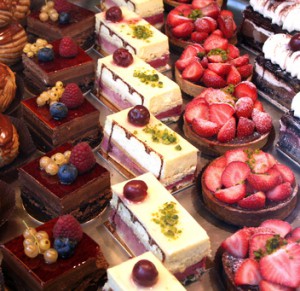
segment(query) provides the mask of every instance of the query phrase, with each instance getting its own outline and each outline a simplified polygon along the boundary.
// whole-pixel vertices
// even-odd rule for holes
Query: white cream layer
[[[293,113],[295,117],[300,118],[300,92],[296,94],[293,99],[291,105],[291,110],[293,110]]]

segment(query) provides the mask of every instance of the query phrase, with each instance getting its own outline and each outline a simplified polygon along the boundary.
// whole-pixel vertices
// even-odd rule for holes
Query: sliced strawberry
[[[230,61],[230,63],[236,67],[237,67],[245,65],[249,63],[249,55],[247,54],[240,56]]]
[[[219,29],[217,29],[210,34],[213,35],[214,35],[224,38],[224,36],[221,30]]]
[[[222,156],[218,158],[213,161],[213,165],[216,167],[224,168],[222,169],[224,170],[226,166],[226,160],[225,156]]]
[[[226,86],[226,81],[220,76],[214,72],[208,69],[205,69],[205,70],[202,77],[202,81],[206,87],[218,88],[222,88]]]
[[[276,159],[275,160],[274,156],[268,153],[265,153],[267,157],[269,166],[269,168],[271,168],[276,164],[278,163]],[[273,168],[277,170],[279,169],[275,168]]]
[[[201,9],[206,6],[213,2],[215,0],[193,0],[192,3],[192,8],[195,9]]]
[[[208,65],[208,69],[212,70],[212,71],[221,76],[224,76],[228,74],[230,69],[231,65],[227,63],[209,63]]]
[[[223,103],[234,104],[234,100],[232,96],[228,93],[222,90],[215,89],[211,88],[206,88],[201,94],[205,99],[208,104],[219,103]]]
[[[255,108],[260,111],[264,112],[263,104],[258,100],[257,99],[254,103],[254,108]]]
[[[200,17],[202,18],[197,18],[194,23],[195,27],[195,30],[198,32],[204,32],[208,34],[210,34],[212,32],[211,28],[211,24],[209,20],[206,19],[209,17]]]
[[[193,20],[192,19],[187,17],[191,12],[192,10],[190,6],[188,5],[179,5],[182,7],[179,7],[170,11],[167,16],[166,23],[167,21],[168,26],[173,27],[174,27],[181,24],[189,22],[193,22]]]
[[[278,202],[286,199],[291,196],[293,190],[290,183],[289,182],[285,182],[281,184],[266,192],[266,196],[269,200]]]
[[[196,46],[192,45],[188,45],[184,50],[181,55],[179,59],[181,60],[182,59],[191,59],[189,58],[195,57],[197,56],[198,50]]]
[[[221,178],[222,183],[226,188],[239,184],[244,183],[246,179],[250,172],[250,168],[249,167],[246,163],[238,161],[234,161],[234,162],[229,163],[224,170],[224,171]]]
[[[249,258],[255,259],[259,260],[263,255],[267,254],[266,246],[268,241],[269,240],[273,238],[275,234],[273,232],[267,233],[261,232],[252,235],[249,240]]]
[[[265,195],[263,192],[259,191],[242,199],[239,202],[238,200],[238,205],[244,209],[255,210],[261,209],[265,207],[266,196]]]
[[[227,50],[228,44],[228,40],[219,36],[215,35],[210,35],[205,41],[203,45],[206,51],[208,52],[214,49],[220,49]]]
[[[236,122],[234,117],[231,117],[221,128],[217,136],[217,140],[224,143],[234,139],[236,130]]]
[[[217,190],[215,193],[215,197],[221,201],[226,203],[229,204],[233,204],[244,198],[246,194],[246,188],[245,184],[241,184],[237,185],[224,189]]]
[[[237,69],[239,72],[243,80],[247,79],[249,77],[253,74],[253,65],[251,64],[247,64],[243,65],[239,67],[237,67]]]
[[[234,18],[234,15],[232,11],[228,10],[224,10],[226,9],[220,11],[220,15],[225,16],[231,17]]]
[[[207,68],[208,66],[208,59],[206,56],[202,58],[200,62],[203,67],[203,68]]]
[[[204,71],[204,70],[201,64],[197,61],[193,61],[183,70],[182,74],[182,78],[193,82],[198,82],[202,76]]]
[[[212,18],[216,20],[220,12],[220,9],[218,5],[214,0],[213,2],[212,2],[204,7],[202,7],[201,11],[203,16],[207,16]],[[193,0],[193,2],[195,1],[197,0]],[[200,0],[199,0],[197,1],[202,1]],[[192,5],[193,7],[193,4]]]
[[[253,100],[249,97],[242,97],[238,99],[235,105],[236,113],[238,117],[244,117],[248,118],[251,117],[254,103],[253,104]]]
[[[225,157],[226,159],[227,165],[232,162],[234,161],[238,161],[245,162],[248,160],[248,156],[245,150],[241,148],[239,149],[230,150],[225,153]]]
[[[175,63],[175,65],[178,70],[182,71],[191,63],[195,61],[199,61],[199,58],[195,56],[190,58],[178,59]]]
[[[231,84],[236,85],[241,82],[241,76],[237,69],[235,68],[237,67],[232,66],[231,67],[227,76],[226,81],[228,85]]]
[[[297,227],[293,229],[290,233],[290,237],[291,237],[297,241],[300,241],[300,227]]]
[[[211,137],[217,134],[219,129],[219,127],[216,123],[206,120],[198,118],[194,118],[192,122],[192,127],[195,132],[199,135],[203,137]]]
[[[234,281],[237,286],[244,285],[258,285],[262,278],[260,274],[259,267],[259,263],[253,259],[249,258],[244,260],[238,268],[234,276]]]
[[[206,52],[204,48],[201,44],[192,44],[192,46],[196,48],[197,52],[197,56],[199,57],[203,57],[201,56],[205,55]]]
[[[254,103],[256,101],[258,96],[257,93],[257,89],[255,85],[251,82],[247,81],[243,81],[235,87],[234,94],[235,97],[238,98],[245,97],[251,97]]]
[[[193,31],[191,35],[191,41],[198,43],[202,43],[208,36],[209,34],[205,32],[203,32]]]
[[[203,119],[208,120],[209,116],[209,108],[207,104],[203,98],[197,98],[199,99],[195,99],[189,103],[187,105],[185,109],[184,117],[187,122],[190,123],[191,123],[194,118],[199,118]]]
[[[221,180],[221,176],[224,169],[224,168],[213,165],[209,165],[206,169],[204,173],[204,182],[206,186],[210,191],[214,192],[221,188],[222,185]]]
[[[238,121],[237,130],[237,137],[240,138],[244,138],[252,135],[254,131],[255,127],[255,125],[253,121],[249,119],[244,117],[240,117]]]
[[[234,112],[234,108],[230,105],[226,103],[214,103],[209,106],[209,120],[215,123],[220,127],[224,125],[233,115],[235,111]]]
[[[234,45],[229,43],[228,46],[227,50],[229,58],[232,59],[238,58],[240,56],[240,52],[238,48]]]
[[[173,35],[174,36],[178,38],[189,38],[194,29],[194,24],[190,22],[186,22],[181,24],[180,24],[172,28],[171,31]]]
[[[209,53],[207,56],[209,62],[212,63],[225,63],[226,61],[226,60],[221,54],[217,53],[218,54]]]
[[[252,155],[251,159],[251,163],[250,165],[253,173],[260,174],[266,173],[272,166],[273,168],[273,164],[269,164],[269,158],[267,154],[261,150],[256,150]]]
[[[292,231],[292,227],[288,222],[276,219],[269,219],[267,220],[266,220],[260,224],[261,227],[265,227],[270,229],[274,231],[275,233],[280,235],[283,238],[289,233]]]
[[[275,163],[277,164],[274,164],[273,168],[279,171],[280,172],[284,182],[288,182],[292,185],[294,185],[295,181],[295,176],[293,172],[288,166],[279,163]]]
[[[256,109],[253,109],[252,115],[252,119],[254,122],[257,130],[260,134],[264,134],[270,132],[272,128],[272,118],[269,113],[265,112],[262,112]]]
[[[262,291],[296,291],[292,288],[281,285],[275,284],[268,281],[262,280],[259,284],[259,290]]]
[[[206,16],[202,17],[202,18],[206,19],[209,23],[211,30],[211,32],[214,32],[217,28],[218,25],[216,20],[210,17]]]
[[[295,288],[299,287],[300,283],[300,244],[294,243],[290,243],[269,255],[263,257],[260,261],[260,268],[261,274],[264,279],[273,283],[283,285],[289,287]]]
[[[237,28],[236,24],[232,16],[219,15],[217,19],[218,24],[220,29],[223,33],[226,38],[231,38],[235,35]]]

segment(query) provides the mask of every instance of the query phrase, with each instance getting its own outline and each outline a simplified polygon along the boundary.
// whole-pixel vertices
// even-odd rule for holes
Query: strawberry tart
[[[175,7],[176,7],[183,4],[183,3],[188,4],[192,4],[193,7],[196,8],[200,9],[209,4],[215,2],[217,3],[219,7],[223,6],[227,1],[228,0],[222,1],[224,0],[164,0],[164,5],[166,10],[169,11]]]
[[[224,154],[228,150],[243,147],[249,147],[254,149],[261,148],[267,144],[272,127],[272,119],[270,115],[264,111],[262,104],[257,98],[257,91],[255,85],[248,81],[244,81],[233,87],[232,94],[223,90],[210,88],[206,89],[187,104],[183,117],[183,130],[186,137],[202,151],[207,154],[214,155]]]
[[[201,178],[202,196],[204,202],[208,209],[218,218],[228,223],[240,226],[258,226],[264,219],[269,218],[285,219],[292,212],[296,205],[297,199],[298,186],[293,171],[287,166],[278,162],[272,155],[261,150],[252,150],[248,148],[229,150],[222,156],[212,161],[204,171]]]
[[[249,80],[252,78],[253,66],[249,61],[249,54],[240,55],[239,49],[235,46],[229,43],[225,38],[213,35],[206,39],[203,45],[197,44],[188,45],[184,50],[179,59],[175,63],[175,78],[181,89],[185,93],[193,97],[198,95],[206,88],[226,88],[229,86],[236,85],[242,81]]]
[[[228,290],[258,290],[262,291],[279,290],[287,290],[292,291],[299,290],[300,284],[300,246],[299,242],[300,238],[300,227],[293,228],[289,223],[281,220],[270,219],[263,222],[257,227],[246,227],[239,230],[224,240],[218,250],[215,260],[225,288]]]

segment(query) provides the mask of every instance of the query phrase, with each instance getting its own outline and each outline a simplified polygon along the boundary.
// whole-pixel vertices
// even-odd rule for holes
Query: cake
[[[279,137],[277,145],[277,149],[278,149],[299,165],[300,165],[300,114],[299,109],[300,93],[297,93],[294,97],[291,106],[291,110],[287,112],[280,118]]]
[[[148,64],[138,57],[130,54],[127,50],[121,49],[117,49],[113,55],[98,59],[96,78],[96,85],[98,93],[98,97],[106,103],[115,111],[117,111],[137,105],[143,105],[148,108],[151,113],[157,118],[164,121],[175,121],[179,119],[181,113],[182,103],[182,98],[180,88],[176,83],[157,71]],[[130,63],[126,66],[123,65],[125,59],[131,59]]]
[[[107,272],[108,280],[103,289],[107,291],[111,290],[115,291],[134,290],[140,290],[146,288],[151,288],[151,290],[174,290],[179,291],[186,290],[181,284],[163,265],[151,252],[147,252],[139,256],[131,259],[118,265],[108,269]]]
[[[222,156],[212,161],[203,172],[201,179],[201,190],[204,203],[213,215],[226,222],[234,225],[243,226],[257,226],[263,221],[268,218],[279,219],[284,219],[290,215],[296,206],[298,187],[293,171],[287,166],[278,162],[272,155],[260,150],[252,150],[245,148],[228,151]]]
[[[100,151],[104,157],[107,157],[129,177],[133,177],[149,171],[170,191],[174,191],[190,184],[194,181],[197,165],[197,154],[198,150],[183,138],[158,120],[144,107],[139,105],[107,116],[105,122],[103,132],[103,138],[100,147]],[[140,120],[146,121],[141,124]]]
[[[2,63],[0,63],[0,112],[2,112],[6,111],[9,106],[12,102],[15,96],[16,92],[16,78],[14,72],[6,65]]]
[[[230,290],[296,290],[300,285],[299,269],[300,261],[300,246],[298,242],[300,237],[299,234],[300,227],[293,228],[288,222],[274,219],[270,219],[261,223],[258,227],[244,228],[239,230],[224,240],[221,245],[217,253],[216,262],[218,270],[225,289]]]
[[[128,1],[124,0],[104,0],[99,2],[102,10],[102,11],[106,10],[114,6],[126,6],[130,10],[136,13],[152,25],[158,29],[162,29],[164,22],[164,16],[163,11],[164,13],[163,0],[132,0]]]
[[[265,42],[263,46],[263,54],[256,57],[255,62],[253,80],[261,93],[261,95],[277,107],[285,111],[289,110],[290,108],[293,97],[300,91],[299,54],[300,56],[300,34],[296,34],[293,36],[286,34],[276,34],[269,37]]]
[[[93,161],[92,168],[88,171],[81,174],[79,170],[81,165],[77,166],[77,173],[73,168],[69,171],[65,170],[59,170],[69,155],[71,150],[74,154],[74,149],[77,148],[76,152],[82,153],[82,159],[86,157],[85,151],[78,149],[78,146],[86,148],[88,145],[85,143],[80,143],[73,147],[69,144],[62,145],[54,150],[47,153],[43,159],[37,158],[23,166],[19,168],[19,180],[21,188],[21,195],[24,207],[30,215],[40,221],[45,221],[64,214],[70,213],[82,223],[90,220],[100,214],[108,203],[111,196],[110,187],[110,174],[106,169]],[[75,176],[76,180],[61,181],[61,171],[71,172],[70,179]],[[88,161],[94,157],[90,149],[89,154]],[[57,159],[57,155],[59,158],[59,162],[52,163]],[[65,160],[63,154],[65,153]]]
[[[168,37],[152,26],[134,12],[129,10],[125,7],[118,8],[114,6],[107,11],[96,14],[96,44],[99,46],[101,54],[105,56],[113,53],[118,48],[126,48],[131,53],[136,55],[153,67],[160,70],[164,70],[168,67],[169,57],[169,52]]]
[[[177,279],[183,282],[187,280],[193,281],[197,279],[205,269],[205,258],[210,255],[210,241],[206,232],[192,217],[162,185],[150,172],[133,179],[112,186],[113,197],[110,203],[112,209],[111,218],[112,225],[115,226],[117,232],[136,256],[146,251],[151,251]]]
[[[6,284],[14,290],[82,290],[89,288],[89,290],[97,290],[98,284],[106,273],[108,265],[99,245],[86,233],[81,233],[81,238],[77,244],[72,255],[66,258],[62,258],[56,243],[57,238],[55,236],[54,229],[60,219],[54,219],[33,229],[28,227],[28,232],[33,232],[38,238],[40,234],[46,237],[46,242],[52,246],[54,245],[55,249],[53,247],[41,254],[36,253],[36,257],[28,257],[26,249],[33,250],[31,246],[24,248],[23,242],[26,243],[31,240],[27,238],[29,234],[24,231],[25,239],[22,234],[2,244],[1,249],[3,255],[2,266]],[[59,255],[57,261],[45,261],[44,257],[46,252],[51,254],[50,259],[56,248]],[[70,236],[68,230],[66,235]],[[29,255],[33,256],[32,251]]]
[[[276,0],[250,0],[249,4],[243,12],[243,21],[241,25],[240,32],[241,40],[243,44],[257,52],[261,52],[264,43],[271,35],[282,33],[287,34],[294,34],[300,32],[300,26],[297,18],[297,14],[300,10],[300,3],[295,0],[284,1]]]

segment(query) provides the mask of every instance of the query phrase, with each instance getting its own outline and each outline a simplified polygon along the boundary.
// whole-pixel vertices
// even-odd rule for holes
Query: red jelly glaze
[[[52,281],[57,279],[61,276],[75,268],[80,266],[90,259],[96,258],[99,252],[100,248],[97,243],[84,233],[82,239],[78,244],[76,248],[73,256],[67,259],[58,258],[57,262],[50,264],[45,263],[44,257],[40,254],[35,258],[30,258],[25,255],[24,250],[23,243],[24,239],[23,234],[10,241],[4,244],[3,248],[5,248],[17,257],[24,266],[30,272],[32,272],[32,277],[36,279],[40,285],[45,284]],[[51,243],[52,248],[54,242],[52,230],[58,218],[56,218],[36,228],[38,232],[42,230],[47,232],[49,236]]]
[[[40,169],[39,163],[40,157],[20,168],[24,171],[29,175],[31,175],[35,180],[46,188],[50,190],[53,194],[59,198],[62,198],[72,194],[76,190],[82,187],[95,179],[101,179],[101,176],[105,176],[109,173],[106,169],[97,163],[89,172],[79,175],[73,183],[69,185],[64,185],[60,183],[57,175],[51,176],[44,171]],[[71,144],[65,144],[45,154],[49,157],[58,152],[62,153],[73,148]]]

